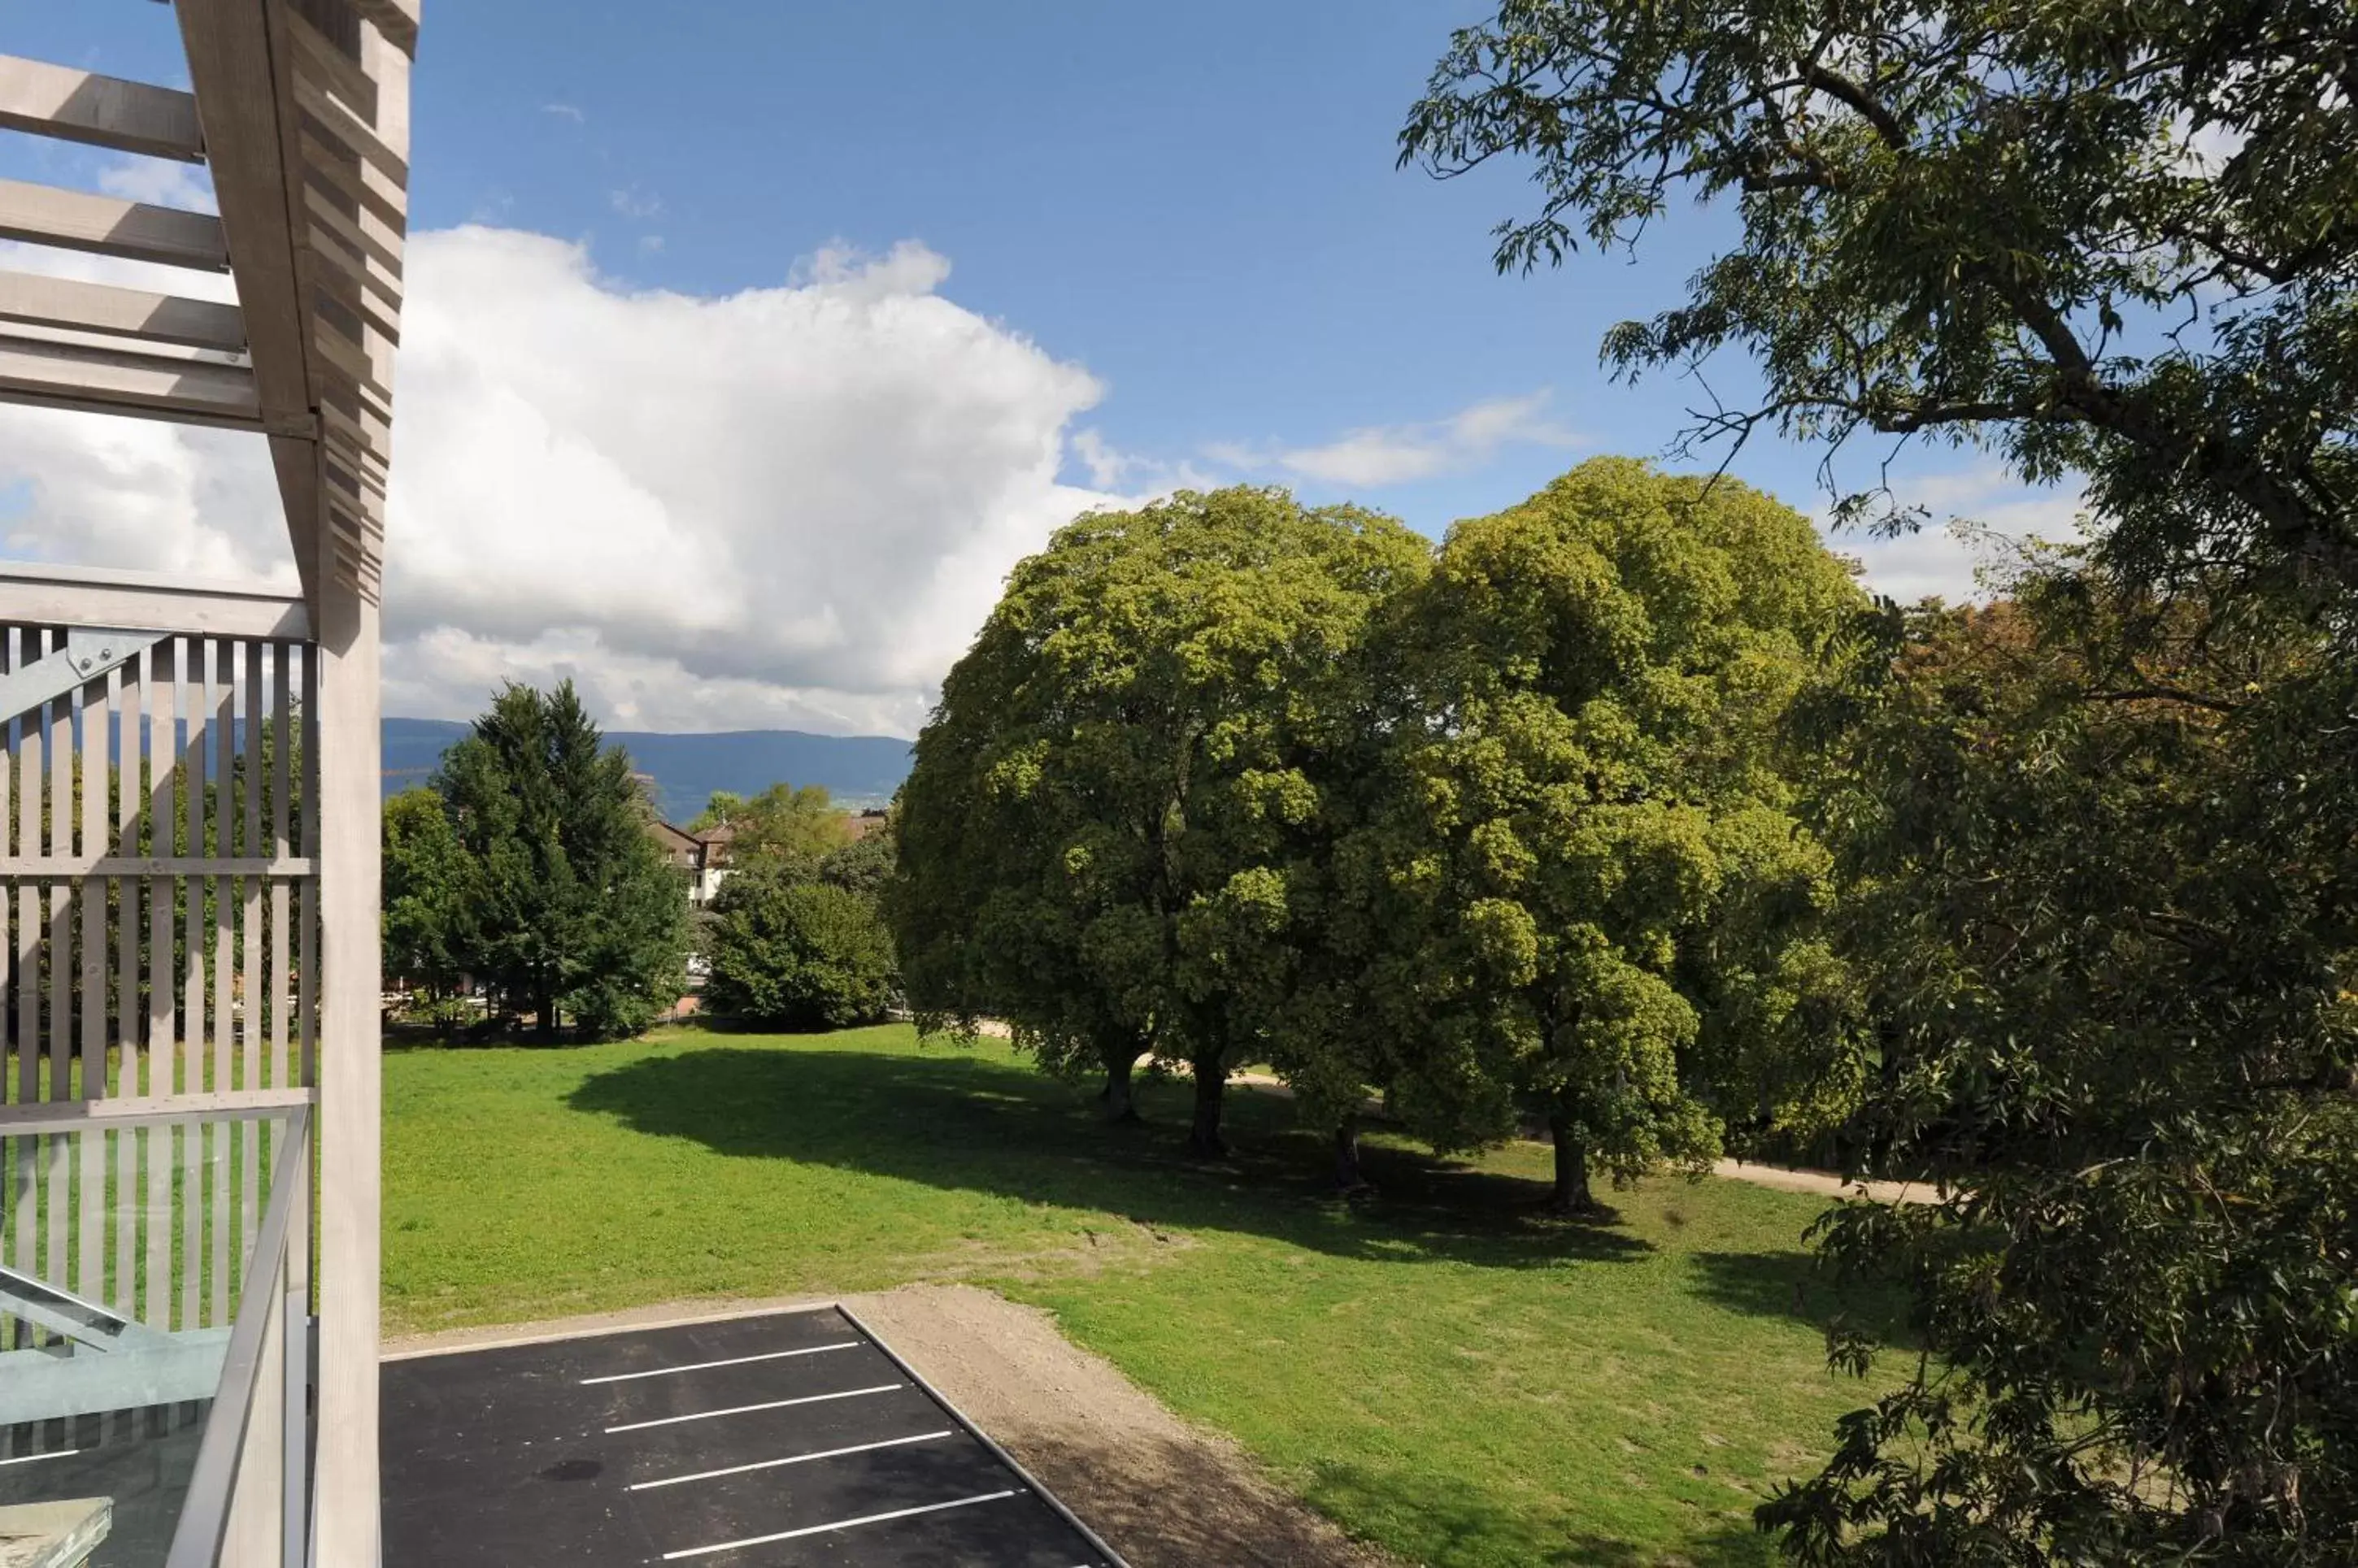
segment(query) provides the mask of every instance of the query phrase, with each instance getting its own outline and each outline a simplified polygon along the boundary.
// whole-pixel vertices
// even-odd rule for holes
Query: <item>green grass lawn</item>
[[[922,1045],[901,1027],[783,1039],[683,1031],[633,1044],[566,1049],[395,1049],[386,1058],[385,1308],[389,1333],[537,1318],[686,1297],[846,1292],[927,1279],[964,1279],[1055,1310],[1065,1329],[1184,1413],[1234,1433],[1279,1477],[1350,1530],[1413,1562],[1463,1568],[1551,1563],[1768,1563],[1748,1513],[1774,1479],[1807,1466],[1866,1390],[1825,1372],[1821,1327],[1833,1306],[1797,1245],[1820,1201],[1731,1182],[1661,1180],[1617,1195],[1617,1222],[1574,1226],[1531,1216],[1547,1154],[1528,1145],[1461,1164],[1375,1139],[1366,1162],[1381,1200],[1352,1208],[1324,1195],[1324,1142],[1293,1130],[1285,1102],[1241,1090],[1232,1097],[1236,1160],[1215,1168],[1176,1157],[1184,1087],[1150,1087],[1143,1129],[1098,1126],[1081,1090],[1044,1077],[1001,1046]]]

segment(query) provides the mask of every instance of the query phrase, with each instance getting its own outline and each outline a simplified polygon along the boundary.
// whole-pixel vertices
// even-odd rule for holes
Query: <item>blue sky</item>
[[[403,413],[481,387],[487,341],[541,293],[579,292],[584,323],[655,297],[771,301],[689,357],[737,350],[829,365],[847,385],[892,355],[973,395],[924,406],[874,392],[874,450],[838,432],[821,453],[861,446],[863,468],[763,474],[763,485],[847,498],[890,481],[955,514],[963,491],[1000,495],[1032,456],[971,457],[1024,419],[1007,454],[1046,446],[1054,487],[1035,474],[983,545],[951,527],[892,535],[891,548],[985,586],[925,612],[928,624],[973,617],[992,579],[1068,504],[1198,482],[1285,481],[1309,500],[1358,499],[1437,535],[1452,519],[1498,509],[1594,452],[1660,453],[1696,392],[1669,378],[1630,388],[1606,382],[1595,349],[1612,321],[1668,305],[1706,251],[1718,219],[1684,213],[1660,228],[1640,261],[1584,254],[1558,273],[1500,278],[1489,265],[1490,226],[1530,205],[1520,168],[1442,184],[1394,166],[1396,132],[1453,26],[1484,12],[1460,0],[1302,0],[1152,6],[1028,0],[1023,5],[441,0],[429,5],[413,103],[413,319],[438,303],[449,329],[415,331],[436,372],[404,370]],[[790,721],[814,728],[910,728],[965,625],[889,669],[810,650],[894,634],[856,602],[894,584],[830,538],[831,578],[795,603],[777,672],[715,653],[728,639],[577,593],[536,618],[487,611],[419,565],[413,618],[388,629],[416,646],[411,707],[460,709],[500,659],[531,674],[607,657],[609,715],[659,728]],[[635,415],[559,410],[545,387],[494,398],[532,403],[546,446],[595,449],[579,492],[645,492],[650,506],[600,524],[605,537],[730,574],[761,548],[761,505],[622,450]],[[168,9],[0,3],[13,50],[151,80],[182,76]],[[2018,492],[1970,455],[1942,451],[1902,467],[1925,500],[2052,532],[2069,503]],[[1966,558],[1949,540],[1846,544],[1895,591],[1963,587]],[[176,174],[0,147],[0,171],[174,199]],[[784,302],[822,317],[892,294],[875,339],[747,338]],[[1734,470],[1814,514],[1816,453],[1758,441]],[[420,562],[461,494],[456,448],[429,432],[420,463],[455,478],[412,488]],[[778,523],[779,546],[853,531],[858,507]],[[575,372],[630,384],[654,347]],[[563,354],[568,330],[556,323],[503,352]],[[719,543],[698,534],[703,515],[738,508],[751,520]],[[759,442],[809,406],[791,400],[734,438]],[[693,705],[663,695],[676,675],[714,688]],[[645,367],[650,386],[695,376],[692,363]],[[415,416],[429,431],[471,421],[453,407]],[[497,319],[468,317],[471,297],[509,299]],[[569,250],[525,257],[527,235]]]

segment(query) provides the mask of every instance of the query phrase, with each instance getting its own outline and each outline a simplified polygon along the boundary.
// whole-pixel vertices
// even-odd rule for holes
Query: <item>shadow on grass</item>
[[[1839,1285],[1817,1268],[1813,1257],[1797,1252],[1747,1252],[1704,1251],[1691,1256],[1701,1297],[1726,1309],[1756,1316],[1790,1318],[1823,1329],[1839,1316],[1867,1331],[1885,1346],[1912,1344],[1906,1320],[1906,1299],[1898,1289]]]
[[[1220,1229],[1270,1236],[1333,1255],[1399,1261],[1437,1260],[1530,1268],[1642,1256],[1650,1244],[1606,1226],[1553,1219],[1531,1212],[1541,1184],[1452,1165],[1416,1152],[1371,1141],[1362,1162],[1381,1198],[1348,1207],[1331,1198],[1325,1141],[1293,1125],[1290,1107],[1265,1096],[1232,1095],[1228,1125],[1232,1158],[1214,1164],[1184,1158],[1177,1146],[1188,1089],[1172,1082],[1144,1084],[1139,1098],[1149,1124],[1107,1127],[1070,1087],[1020,1066],[970,1054],[886,1055],[871,1052],[709,1045],[652,1055],[588,1078],[568,1098],[574,1109],[613,1116],[636,1132],[691,1140],[726,1156],[787,1159],[1055,1206],[1111,1211],[1143,1225]]]
[[[1564,1527],[1561,1517],[1501,1509],[1488,1494],[1420,1476],[1401,1469],[1329,1463],[1317,1465],[1303,1494],[1314,1507],[1357,1518],[1390,1517],[1399,1522],[1401,1547],[1410,1561],[1437,1564],[1509,1562],[1556,1568],[1646,1568],[1668,1562],[1697,1568],[1768,1568],[1779,1561],[1774,1539],[1722,1514],[1723,1522],[1706,1524],[1699,1516],[1693,1530],[1681,1535],[1674,1551]],[[1554,1498],[1556,1509],[1577,1508],[1582,1498]]]

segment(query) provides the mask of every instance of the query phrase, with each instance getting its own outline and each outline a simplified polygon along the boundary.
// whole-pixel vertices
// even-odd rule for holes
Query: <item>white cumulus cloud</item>
[[[472,226],[412,236],[389,519],[385,612],[387,711],[460,718],[477,710],[498,679],[572,677],[609,719],[644,728],[790,727],[911,734],[1017,559],[1079,512],[1113,497],[1058,482],[1071,422],[1102,395],[1089,373],[937,295],[949,265],[925,246],[903,243],[880,258],[827,250],[783,284],[715,298],[627,288],[600,275],[581,245],[511,230]],[[13,555],[214,576],[292,578],[268,463],[259,440],[168,426],[0,407],[0,547]]]
[[[1565,449],[1582,444],[1583,437],[1550,416],[1551,395],[1543,390],[1520,396],[1495,398],[1474,404],[1448,417],[1430,422],[1374,427],[1350,430],[1331,442],[1260,453],[1233,447],[1216,449],[1212,456],[1243,468],[1278,468],[1301,478],[1340,487],[1375,489],[1480,467],[1510,445],[1530,445]]]
[[[1914,532],[1882,538],[1855,529],[1836,530],[1824,514],[1817,520],[1830,547],[1859,561],[1864,585],[1905,605],[1932,596],[1954,603],[1985,599],[1988,595],[1976,575],[2014,546],[2032,539],[2056,545],[2080,539],[2082,498],[2073,490],[2025,486],[1991,460],[1962,470],[1920,474],[1891,481],[1894,500],[1903,507],[1920,509],[1926,525]]]

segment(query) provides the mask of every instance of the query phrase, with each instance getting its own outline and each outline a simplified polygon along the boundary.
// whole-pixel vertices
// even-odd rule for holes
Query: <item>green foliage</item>
[[[434,783],[468,868],[467,895],[449,951],[460,967],[487,982],[511,1011],[535,1012],[543,1036],[554,1036],[560,1009],[593,1036],[637,1033],[675,1002],[684,988],[687,926],[686,892],[645,830],[645,811],[622,749],[605,746],[568,681],[547,695],[511,682],[465,738],[447,752]]]
[[[1558,261],[1577,241],[1633,244],[1676,193],[1733,199],[1733,241],[1693,276],[1684,305],[1610,334],[1606,356],[1628,374],[1741,349],[1765,380],[1759,404],[1711,416],[1695,434],[1741,437],[1761,425],[1836,443],[1863,431],[1989,445],[2030,481],[2084,474],[2094,512],[2086,556],[2037,563],[2001,613],[1888,627],[1883,683],[1839,684],[1812,707],[1833,752],[1822,824],[1856,892],[1842,939],[1878,1030],[1883,1075],[1853,1144],[1868,1168],[1950,1182],[1937,1207],[1844,1210],[1824,1238],[1837,1263],[1905,1280],[1931,1358],[1880,1406],[1848,1422],[1835,1465],[1762,1513],[1809,1563],[2324,1562],[2358,1557],[2353,1452],[2352,908],[2358,901],[2352,612],[2358,600],[2358,142],[2352,110],[2358,17],[2346,5],[2246,0],[2031,5],[1981,0],[1623,5],[1602,0],[1509,0],[1491,23],[1459,33],[1402,136],[1403,155],[1446,175],[1505,153],[1534,159],[1542,211],[1500,232],[1501,266]]]
[[[710,976],[704,997],[711,1011],[767,1027],[792,1029],[842,1028],[882,1021],[895,999],[898,975],[892,938],[871,896],[828,883],[797,881],[772,870],[741,871],[729,878],[713,902],[708,933]]]
[[[897,836],[889,817],[858,839],[828,851],[817,861],[817,875],[819,881],[872,898],[880,898],[897,861]]]
[[[748,800],[717,792],[705,816],[716,815],[733,831],[730,853],[735,865],[749,868],[766,863],[793,870],[797,877],[814,874],[817,861],[851,842],[845,816],[833,803],[822,785],[794,786],[781,782]]]
[[[1002,1016],[1049,1067],[1105,1067],[1109,1111],[1124,1110],[1130,1066],[1149,1050],[1195,1065],[1202,1090],[1195,1142],[1217,1149],[1219,1087],[1229,1066],[1272,1050],[1318,914],[1311,905],[1327,824],[1314,764],[1354,732],[1354,652],[1373,607],[1424,572],[1429,546],[1393,521],[1350,507],[1306,509],[1281,491],[1237,488],[1079,518],[1018,568],[975,644],[950,673],[899,803],[900,866],[886,895],[915,1005],[930,1023]]]
[[[474,892],[473,868],[454,831],[440,794],[422,786],[397,794],[384,804],[382,817],[384,963],[387,975],[416,982],[430,1000],[449,995],[463,971],[469,902]]]
[[[2358,140],[2351,121],[2358,16],[2338,0],[2150,0],[2137,4],[2030,5],[2017,0],[1870,0],[1833,9],[1811,0],[1631,5],[1617,0],[1505,0],[1491,21],[1460,31],[1401,135],[1402,157],[1448,175],[1504,154],[1530,157],[1542,198],[1537,215],[1499,230],[1501,269],[1556,262],[1580,243],[1633,246],[1680,193],[1732,203],[1735,237],[1693,275],[1684,303],[1607,336],[1606,357],[1623,371],[1682,367],[1733,344],[1766,379],[1759,403],[1711,416],[1700,433],[1739,438],[1763,425],[1808,440],[1873,433],[1994,445],[2028,479],[2082,473],[2104,525],[2101,561],[2133,584],[2175,583],[2218,567],[2309,589],[2358,589]]]
[[[1390,629],[1401,701],[1366,825],[1340,853],[1352,915],[1344,927],[1396,1043],[1388,1064],[1391,1106],[1443,1148],[1497,1141],[1530,1109],[1550,1121],[1564,1161],[1560,1202],[1585,1206],[1588,1160],[1627,1178],[1668,1159],[1694,1167],[1718,1152],[1724,1118],[1840,1115],[1858,1076],[1859,1050],[1844,1024],[1845,982],[1816,927],[1830,897],[1826,852],[1798,820],[1779,737],[1792,701],[1844,650],[1844,632],[1866,601],[1801,516],[1732,481],[1664,476],[1629,460],[1595,460],[1509,512],[1455,527],[1429,581],[1405,599]]]
[[[705,833],[731,821],[742,811],[745,798],[735,791],[719,790],[711,793],[704,808],[687,826],[689,832]]]
[[[1842,1269],[1909,1281],[1924,1341],[1942,1357],[1848,1425],[1834,1465],[1767,1510],[1805,1562],[2314,1562],[2358,1552],[2358,747],[2352,741],[2358,677],[2325,635],[2247,602],[2160,609],[2093,593],[2064,561],[2028,575],[1997,610],[1920,612],[1888,676],[1853,694],[1852,732],[1830,758],[1829,817],[1841,823],[1852,901],[1844,925],[1879,1027],[1883,1084],[1860,1128],[1872,1170],[1940,1182],[1945,1201],[1905,1213],[1847,1207],[1826,1223],[1825,1252]]]

